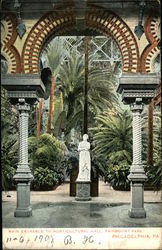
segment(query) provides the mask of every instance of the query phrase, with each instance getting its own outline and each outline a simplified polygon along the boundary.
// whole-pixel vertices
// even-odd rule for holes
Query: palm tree
[[[63,57],[64,53],[63,52],[63,40],[62,40],[59,38],[55,38],[48,46],[45,51],[46,55],[45,53],[46,60],[47,58],[48,65],[52,73],[51,80],[51,90],[49,104],[49,110],[48,125],[47,132],[50,133],[51,133],[52,116],[53,112],[53,106],[54,88],[54,79],[58,72],[60,64],[61,64]]]
[[[51,91],[51,69],[50,71],[49,67],[45,67],[43,68],[44,64],[43,66],[42,58],[43,59],[42,57],[40,61],[41,78],[41,79],[45,86],[45,89],[44,98],[41,98],[39,102],[39,110],[37,124],[37,141],[38,141],[40,134],[41,121],[42,115],[43,104],[43,100],[47,100],[49,98]]]
[[[8,100],[6,95],[6,91],[2,88],[1,89],[1,151],[2,177],[1,182],[2,180],[2,189],[4,190],[8,189],[9,186],[12,186],[12,180],[15,170],[14,168],[17,162],[18,158],[17,152],[18,146],[18,135],[17,118],[16,111],[11,105]]]
[[[161,122],[160,109],[158,112],[158,108],[154,105],[154,99],[152,99],[152,100],[148,107],[149,108],[145,107],[143,112],[142,115],[142,125],[143,137],[147,138],[146,139],[145,145],[142,146],[145,147],[145,158],[147,158],[147,168],[148,170],[152,168],[154,164],[154,143],[156,143],[156,137],[158,133],[158,129],[157,129]]]
[[[126,162],[131,162],[132,154],[132,119],[128,110],[123,110],[119,108],[117,110],[113,109],[110,112],[109,110],[104,112],[96,117],[96,126],[90,129],[92,131],[94,140],[94,149],[93,151],[98,158],[101,158],[105,160],[105,162],[110,161],[108,160],[115,161],[119,161],[124,159],[128,161]]]
[[[84,97],[83,88],[85,81],[84,59],[83,55],[78,55],[74,50],[68,57],[66,62],[62,65],[61,65],[57,79],[57,88],[63,93],[64,107],[64,112],[66,112],[66,116],[67,124],[65,130],[65,134],[68,134],[72,128],[76,127],[77,123],[81,124],[84,107]],[[112,70],[110,67],[103,70],[94,68],[91,63],[92,61],[92,56],[90,56],[89,59],[88,86],[87,90],[88,94],[89,119],[92,124],[92,116],[94,120],[96,114],[103,111],[107,107],[111,108],[113,105],[112,103],[116,101],[116,98],[114,88],[114,83],[111,78]]]

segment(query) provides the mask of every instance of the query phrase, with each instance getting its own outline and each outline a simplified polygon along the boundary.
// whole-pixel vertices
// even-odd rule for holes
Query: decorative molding
[[[22,91],[24,92],[20,91],[8,91],[8,98],[15,98],[20,99],[18,98],[31,99],[29,98],[39,100],[38,94],[37,91]]]
[[[15,15],[10,13],[5,15],[2,21],[2,24],[1,24],[3,28],[2,30],[1,49],[1,54],[6,58],[8,65],[8,73],[20,73],[21,71],[21,61],[19,53],[17,49],[13,45],[17,37],[16,27],[17,23],[17,19]]]
[[[49,12],[38,21],[32,29],[29,34],[25,42],[22,54],[22,65],[24,73],[37,73],[39,70],[39,60],[40,54],[42,50],[46,43],[55,36],[63,34],[67,30],[74,29],[76,24],[76,18],[72,8],[65,8],[59,12],[58,11]],[[121,53],[122,59],[122,68],[123,72],[137,72],[139,69],[139,52],[137,43],[135,38],[132,32],[125,22],[118,16],[114,13],[104,9],[94,7],[92,8],[88,8],[86,15],[86,28],[96,30],[105,35],[111,36],[111,37],[116,43]]]
[[[69,8],[65,8],[59,12],[57,11],[53,11],[48,13],[41,18],[34,26],[30,32],[25,42],[22,54],[22,62],[23,72],[26,73],[35,73],[39,72],[39,57],[43,47],[46,42],[51,39],[51,37],[62,34],[68,29],[70,29],[74,26],[75,22],[74,18],[74,14],[73,10]]]
[[[145,24],[145,32],[149,45],[146,47],[141,56],[141,72],[145,73],[146,72],[153,72],[153,64],[155,59],[160,52],[160,50],[158,47],[158,46],[160,39],[160,20],[161,19],[150,16],[146,21]]]
[[[122,99],[125,98],[129,97],[132,98],[132,97],[139,98],[151,98],[155,97],[155,90],[140,91],[140,90],[135,91],[131,90],[129,91],[128,89],[127,91],[123,90],[122,95]]]
[[[158,42],[160,41],[160,18],[156,18],[152,16],[149,16],[146,21],[145,24],[145,31],[146,37],[150,44],[153,44],[155,41]]]
[[[159,74],[153,73],[147,74],[149,73],[144,74],[140,73],[132,74],[134,73],[123,73],[121,77],[119,79],[119,84],[117,87],[117,91],[120,95],[121,94],[123,102],[130,104],[138,101],[141,100],[141,102],[148,104],[151,99],[156,96],[156,89],[159,83]]]
[[[38,74],[32,74],[34,75],[28,74],[5,74],[7,75],[2,75],[1,80],[2,81],[1,84],[8,92],[8,96],[12,104],[16,104],[16,103],[20,102],[20,98],[23,101],[24,98],[26,102],[30,104],[34,104],[35,101],[39,100],[39,98],[43,98],[44,96],[45,91],[45,87],[43,83],[41,82],[40,77]]]
[[[2,24],[1,25],[3,26],[3,30],[1,40],[1,45],[4,46],[8,47],[8,48],[12,45],[13,45],[16,40],[17,36],[16,28],[17,24],[18,23],[17,18],[14,14],[9,13],[5,15],[2,20]]]

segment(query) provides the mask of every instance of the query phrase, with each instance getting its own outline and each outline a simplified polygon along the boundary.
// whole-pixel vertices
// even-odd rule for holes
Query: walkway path
[[[40,191],[42,192],[36,191],[31,191],[31,202],[60,202],[69,202],[74,200],[75,198],[69,196],[69,183],[67,183],[60,185],[56,190],[50,191]],[[99,184],[99,197],[93,197],[91,202],[108,203],[130,203],[131,194],[130,191],[116,191],[102,181],[100,181]],[[153,191],[145,191],[144,194],[144,198],[145,202],[162,202],[161,195],[161,191],[157,192]],[[3,191],[2,200],[5,201],[16,201],[16,191],[10,191],[6,193],[4,192]]]
[[[130,192],[120,191],[115,191],[102,181],[100,181],[99,189],[100,191],[100,196],[92,198],[92,201],[82,202],[75,201],[75,197],[69,197],[69,184],[64,184],[60,186],[55,190],[46,192],[31,192],[31,202],[33,210],[32,216],[27,218],[14,218],[14,211],[16,207],[16,191],[11,191],[7,193],[3,192],[2,213],[2,224],[4,228],[20,228],[24,227],[31,228],[59,228],[74,227],[72,228],[86,227],[90,228],[97,227],[162,227],[162,209],[161,192],[145,191],[145,209],[148,216],[144,219],[132,219],[128,217],[128,212],[130,205]]]

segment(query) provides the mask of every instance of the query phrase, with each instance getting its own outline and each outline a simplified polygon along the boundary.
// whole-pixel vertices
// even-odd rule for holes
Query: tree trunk
[[[84,93],[84,113],[83,128],[83,133],[86,134],[88,133],[88,36],[86,36],[85,39],[85,78]]]
[[[39,104],[39,111],[37,125],[37,141],[39,139],[40,133],[41,118],[42,114],[43,100],[43,99],[44,98],[41,98]]]
[[[148,147],[147,162],[147,166],[149,167],[153,166],[153,111],[154,103],[154,99],[152,99],[150,105],[149,103],[148,116]]]
[[[49,104],[49,109],[48,124],[47,133],[51,134],[51,129],[52,121],[53,107],[53,102],[54,88],[54,74],[52,74],[51,89],[50,99]]]

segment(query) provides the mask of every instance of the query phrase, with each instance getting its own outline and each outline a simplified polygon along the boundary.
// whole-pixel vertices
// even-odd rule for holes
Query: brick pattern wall
[[[5,15],[2,21],[3,32],[1,38],[1,54],[6,58],[8,65],[8,73],[20,73],[21,71],[21,62],[19,53],[15,47],[14,48],[14,43],[17,37],[16,27],[17,25],[17,19],[15,15],[10,13]]]
[[[52,12],[48,13],[40,19],[32,29],[29,34],[25,42],[22,55],[22,67],[24,73],[35,73],[39,71],[39,60],[40,54],[42,49],[48,41],[57,35],[62,34],[68,29],[70,29],[75,26],[75,22],[76,22],[74,14],[72,10],[67,8],[60,12]],[[137,44],[133,34],[129,28],[123,20],[115,14],[111,12],[96,8],[93,8],[86,13],[86,24],[89,29],[94,29],[105,35],[111,36],[116,43],[121,53],[122,59],[122,70],[125,72],[135,72],[139,71],[139,53]]]
[[[72,10],[68,8],[61,11],[53,12],[48,13],[39,20],[32,29],[29,34],[25,42],[22,54],[22,58],[21,59],[23,71],[25,73],[35,73],[39,72],[39,60],[40,54],[47,41],[51,40],[51,36],[53,37],[57,35],[61,35],[63,33],[67,30],[74,26],[74,14]]]
[[[160,20],[157,18],[151,16],[149,17],[148,17],[145,23],[145,25],[144,27],[146,36],[149,43],[150,44],[146,47],[141,56],[141,72],[148,72],[148,73],[153,71],[152,65],[153,65],[154,60],[160,52],[159,47],[158,49],[158,44],[160,40],[160,30],[159,26],[160,24]]]

